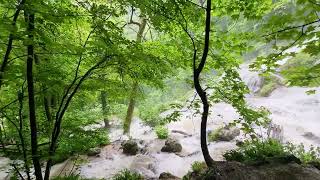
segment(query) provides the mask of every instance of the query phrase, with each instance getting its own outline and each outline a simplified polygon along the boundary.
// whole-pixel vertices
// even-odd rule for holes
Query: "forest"
[[[0,180],[146,180],[153,179],[176,180],[320,180],[320,0],[0,0]]]

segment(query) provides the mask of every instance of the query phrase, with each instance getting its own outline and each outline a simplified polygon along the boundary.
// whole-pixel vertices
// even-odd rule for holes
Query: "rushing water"
[[[164,140],[157,139],[155,134],[151,128],[142,124],[138,118],[134,118],[130,133],[133,139],[141,140],[140,145],[146,152],[133,156],[127,156],[122,153],[120,142],[128,138],[122,135],[121,128],[114,128],[110,130],[110,138],[113,143],[103,148],[98,157],[93,157],[81,156],[80,158],[85,159],[84,163],[75,166],[73,162],[69,160],[53,167],[52,174],[57,175],[70,174],[70,170],[84,177],[91,178],[109,178],[121,170],[127,168],[143,174],[148,177],[158,177],[161,172],[169,172],[177,176],[181,177],[186,174],[191,167],[192,162],[197,161],[203,161],[200,146],[200,117],[190,110],[183,113],[180,121],[171,123],[167,125],[170,131],[185,132],[183,133],[172,133],[169,135],[179,140],[183,148],[182,152],[177,154],[160,152],[160,148],[164,145]],[[256,107],[264,106],[270,110],[273,123],[283,127],[283,133],[284,141],[290,141],[294,143],[303,143],[308,146],[311,145],[320,146],[320,110],[320,88],[313,88],[317,90],[317,94],[307,95],[305,92],[311,88],[291,87],[279,87],[268,97],[258,97],[253,94],[259,90],[263,83],[263,79],[259,77],[257,73],[251,72],[244,65],[240,72],[243,79],[247,84],[252,93],[246,97],[247,101],[251,106]],[[236,112],[230,105],[223,103],[219,103],[212,107],[208,122],[208,130],[213,130],[239,117]],[[212,156],[215,160],[223,160],[222,154],[226,151],[235,148],[235,141],[229,142],[217,142],[209,144],[209,149]],[[2,158],[0,165],[0,173],[1,168],[7,170],[4,165],[7,160]],[[5,176],[5,172],[0,174],[0,179]]]
[[[144,155],[130,156],[123,155],[118,147],[107,146],[100,157],[89,158],[89,162],[81,166],[79,173],[85,177],[109,178],[121,169],[128,168],[139,172],[149,177],[157,177],[162,172],[169,172],[177,176],[181,177],[185,175],[194,161],[203,161],[200,146],[200,138],[199,134],[200,126],[200,115],[193,116],[194,111],[185,111],[179,122],[174,122],[167,125],[170,131],[174,130],[184,132],[191,135],[188,136],[177,133],[171,133],[171,136],[179,140],[184,150],[178,154],[161,152],[160,149],[164,144],[164,140],[158,140],[152,130],[148,127],[143,125],[138,118],[134,120],[131,133],[133,138],[143,140],[146,147],[147,151]],[[319,93],[308,95],[305,92],[311,88],[291,87],[280,87],[273,92],[269,97],[258,97],[253,95],[247,96],[247,102],[254,107],[259,107],[263,106],[267,108],[272,112],[271,116],[273,123],[283,127],[283,135],[284,141],[289,141],[295,143],[303,143],[308,146],[311,145],[320,146],[320,133],[318,130],[320,127],[320,97]],[[236,112],[230,105],[224,103],[220,103],[213,106],[211,115],[209,116],[208,129],[212,130],[237,118],[238,116]],[[253,94],[259,90],[263,83],[263,79],[259,77],[257,73],[248,71],[244,65],[241,71],[242,77],[249,87]],[[222,154],[226,151],[235,148],[235,141],[225,142],[210,143],[209,147],[212,157],[216,160],[222,160]],[[118,133],[110,137],[120,137],[121,131],[112,131]],[[312,137],[304,135],[312,132]],[[137,159],[145,159],[141,161],[137,163]],[[110,155],[113,158],[105,158]],[[319,92],[320,88],[316,88]]]

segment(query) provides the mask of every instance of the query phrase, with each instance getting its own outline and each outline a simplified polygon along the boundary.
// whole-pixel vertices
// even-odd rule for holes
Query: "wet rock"
[[[209,140],[214,141],[230,141],[234,139],[236,137],[240,135],[240,129],[236,128],[238,127],[232,127],[226,126],[222,128],[211,132],[209,134]]]
[[[165,172],[164,172],[160,174],[159,179],[160,180],[181,180],[181,178],[179,178],[169,173]]]
[[[303,138],[304,137],[311,140],[320,141],[320,137],[319,137],[313,133],[311,132],[307,132],[303,134]]]
[[[132,162],[130,166],[130,170],[136,172],[140,174],[146,179],[151,179],[156,178],[155,172],[156,170],[156,160],[148,156],[139,154],[137,155],[136,155]]]
[[[320,169],[320,162],[318,161],[312,161],[308,163],[310,165],[318,169],[319,171]]]
[[[310,166],[306,166],[295,163],[281,164],[274,164],[274,163],[257,166],[247,165],[242,163],[236,162],[231,162],[225,161],[223,162],[215,162],[215,170],[208,169],[205,173],[200,174],[190,173],[193,175],[188,174],[189,179],[194,180],[210,179],[225,180],[320,180],[320,171],[314,167]]]
[[[244,142],[239,140],[236,140],[236,146],[240,147],[244,145]]]
[[[172,130],[171,133],[175,133],[184,135],[184,137],[189,137],[193,135],[187,133],[183,131],[177,130]]]
[[[173,152],[173,153],[177,152],[181,152],[182,148],[181,144],[177,141],[177,140],[170,138],[165,141],[165,145],[162,147],[161,152]]]
[[[101,153],[101,149],[99,148],[92,148],[88,150],[87,155],[90,156],[97,156]]]
[[[136,155],[138,153],[139,149],[137,142],[136,142],[133,140],[126,140],[128,141],[124,141],[121,146],[122,146],[123,152],[124,154],[129,155]]]

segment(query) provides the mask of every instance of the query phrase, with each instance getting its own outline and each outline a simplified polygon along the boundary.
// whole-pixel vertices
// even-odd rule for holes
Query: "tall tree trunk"
[[[11,34],[10,32],[7,45],[7,48],[0,67],[0,89],[3,83],[3,78],[6,66],[7,66],[11,51],[12,51],[12,48],[14,36],[12,32]],[[25,0],[21,0],[21,1],[18,5],[16,10],[13,16],[12,25],[12,26],[16,26],[16,23],[21,10],[25,3]]]
[[[137,81],[135,81],[133,85],[131,93],[128,107],[127,112],[127,113],[124,124],[124,134],[129,134],[130,130],[130,126],[132,121],[134,109],[135,107],[135,101],[139,85]],[[141,43],[143,38],[143,34],[145,30],[147,22],[147,19],[143,17],[141,17],[141,21],[140,23],[136,23],[134,24],[138,24],[139,28],[137,35],[136,41],[137,43]]]
[[[207,0],[206,15],[205,39],[205,43],[202,57],[200,62],[197,68],[196,67],[196,53],[195,51],[194,58],[194,68],[193,66],[194,74],[194,85],[197,92],[203,104],[203,108],[201,124],[200,139],[201,137],[201,147],[204,158],[206,163],[208,167],[213,167],[213,162],[214,162],[210,155],[207,144],[207,136],[206,132],[207,126],[207,122],[209,111],[209,106],[206,93],[201,86],[199,78],[202,71],[205,65],[207,59],[209,47],[210,34],[211,8],[211,0]]]
[[[19,107],[19,127],[18,132],[19,130],[19,136],[21,143],[23,157],[24,163],[25,172],[28,180],[31,180],[30,173],[30,169],[28,163],[27,149],[25,144],[25,140],[23,134],[23,113],[23,101],[24,91],[22,86],[22,91],[18,93]]]
[[[107,97],[107,92],[105,91],[101,91],[101,100],[102,110],[103,116],[105,127],[105,128],[109,128],[110,124],[109,125],[109,121],[107,117],[108,116],[108,112]]]
[[[135,104],[136,95],[138,90],[138,84],[136,81],[133,86],[129,102],[129,107],[128,105],[127,113],[124,123],[124,130],[123,134],[129,134],[130,132],[130,127],[133,116],[133,115]]]
[[[37,180],[42,180],[42,174],[40,162],[38,152],[37,131],[36,111],[35,106],[34,88],[33,73],[34,50],[34,48],[33,44],[31,44],[27,46],[27,52],[28,56],[27,61],[27,78],[28,88],[29,110],[30,127],[31,133],[31,150],[33,163],[35,171],[35,175]],[[34,39],[33,35],[33,32],[35,27],[34,23],[35,15],[32,13],[27,12],[29,13],[26,13],[26,18],[28,23],[28,27],[27,30],[29,35],[28,36],[28,37],[31,43]]]

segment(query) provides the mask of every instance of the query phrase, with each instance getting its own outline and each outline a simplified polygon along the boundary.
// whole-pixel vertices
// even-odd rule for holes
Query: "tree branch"
[[[2,62],[0,69],[0,89],[2,85],[3,75],[9,59],[10,54],[12,49],[14,36],[12,32],[11,34],[10,32],[7,45],[7,48],[4,56]],[[16,26],[16,23],[19,15],[22,8],[25,3],[26,0],[22,0],[17,7],[17,8],[14,14],[12,22],[12,26]]]
[[[261,36],[264,37],[270,36],[275,34],[280,33],[294,29],[298,28],[302,28],[302,29],[307,26],[320,22],[320,19],[310,22],[300,25],[296,26],[290,26],[285,28],[278,31],[277,31]]]

